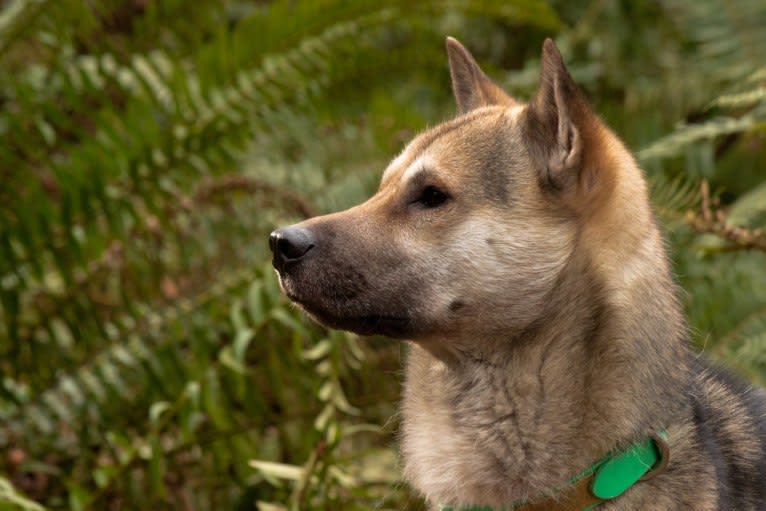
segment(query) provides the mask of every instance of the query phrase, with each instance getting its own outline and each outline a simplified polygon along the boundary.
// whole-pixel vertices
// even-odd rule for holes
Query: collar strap
[[[651,479],[664,471],[670,458],[666,432],[653,433],[642,440],[635,442],[625,450],[609,454],[571,479],[567,486],[557,489],[553,494],[531,502],[520,502],[503,509],[515,511],[585,511],[593,509],[600,504],[616,498],[638,483]],[[442,506],[441,511],[494,511],[490,506],[471,506],[459,508],[448,506]]]

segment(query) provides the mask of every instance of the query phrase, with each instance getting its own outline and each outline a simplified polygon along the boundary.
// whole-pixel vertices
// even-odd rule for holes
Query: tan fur
[[[726,502],[739,502],[743,509],[760,509],[756,503],[764,446],[756,436],[762,417],[719,376],[706,372],[689,352],[686,330],[661,237],[650,208],[646,181],[631,154],[591,110],[550,40],[544,45],[540,89],[527,105],[509,97],[488,78],[458,41],[448,40],[453,87],[462,115],[417,136],[385,170],[378,192],[368,201],[346,211],[313,219],[271,235],[281,284],[290,297],[321,322],[365,334],[380,333],[412,340],[403,403],[402,451],[405,477],[432,505],[503,507],[549,494],[604,455],[658,430],[667,430],[672,458],[666,472],[602,506],[606,510],[726,510]],[[742,486],[737,495],[721,478],[728,473]],[[718,457],[729,455],[725,471]],[[432,203],[428,192],[439,191]]]

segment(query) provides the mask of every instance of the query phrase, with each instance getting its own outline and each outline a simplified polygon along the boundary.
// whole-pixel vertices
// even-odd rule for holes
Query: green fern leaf
[[[766,125],[766,116],[747,115],[739,118],[717,118],[703,123],[686,125],[679,127],[671,134],[658,140],[639,151],[637,155],[640,160],[647,161],[654,159],[671,157],[679,155],[685,147],[700,141],[711,140],[723,135],[745,132],[761,129]]]

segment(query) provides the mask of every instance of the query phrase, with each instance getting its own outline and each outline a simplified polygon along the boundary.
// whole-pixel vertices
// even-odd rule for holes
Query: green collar
[[[556,489],[553,494],[535,501],[515,503],[504,510],[525,511],[586,511],[619,496],[639,482],[653,478],[664,470],[669,460],[669,452],[666,432],[662,431],[634,443],[626,449],[609,454],[572,478],[566,486]],[[457,508],[450,506],[442,506],[441,511],[493,511],[492,507],[480,506],[472,506]]]

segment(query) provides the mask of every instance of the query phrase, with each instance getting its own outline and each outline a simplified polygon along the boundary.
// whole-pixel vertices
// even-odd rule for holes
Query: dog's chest
[[[541,389],[538,380],[511,379],[501,371],[478,371],[457,380],[439,363],[428,360],[416,352],[410,358],[403,408],[403,439],[402,448],[405,464],[405,478],[433,503],[445,503],[467,505],[478,502],[498,506],[528,497],[539,488],[547,487],[556,476],[551,469],[536,432],[544,428],[545,408],[541,406]]]
[[[484,427],[473,430],[459,419],[449,397],[443,393],[410,388],[406,394],[403,411],[404,419],[404,432],[402,449],[405,462],[405,477],[432,502],[452,503],[477,501],[501,481],[505,473],[500,454],[486,448],[487,432]],[[481,424],[486,424],[490,417],[475,418]]]

